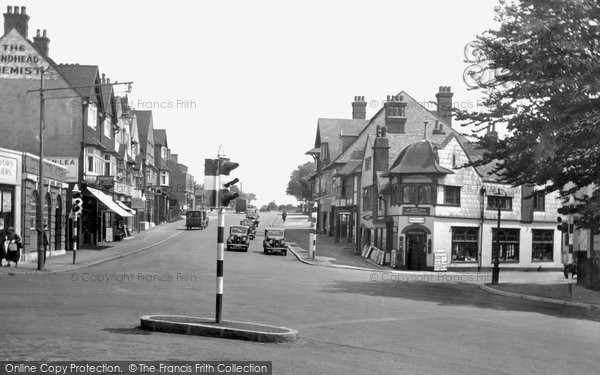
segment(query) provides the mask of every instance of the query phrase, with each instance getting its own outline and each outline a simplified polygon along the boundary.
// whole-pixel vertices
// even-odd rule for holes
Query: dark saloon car
[[[240,225],[230,225],[230,230],[226,245],[228,250],[232,250],[234,249],[239,250],[248,251],[250,241],[249,234],[249,227]]]
[[[263,241],[264,254],[280,253],[287,256],[287,244],[284,237],[284,228],[266,228],[265,231],[265,237]]]

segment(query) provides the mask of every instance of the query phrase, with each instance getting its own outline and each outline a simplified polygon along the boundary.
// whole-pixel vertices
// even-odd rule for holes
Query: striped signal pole
[[[223,276],[224,254],[224,213],[220,206],[220,199],[219,195],[220,185],[220,164],[219,159],[205,159],[205,197],[206,206],[217,209],[218,213],[217,240],[217,261],[216,284],[216,310],[215,319],[217,323],[221,322],[222,313],[223,291]]]
[[[219,323],[221,322],[222,311],[223,291],[223,276],[224,254],[224,213],[222,208],[219,208],[218,215],[217,240],[217,270],[216,277],[217,275],[216,294],[216,322]]]

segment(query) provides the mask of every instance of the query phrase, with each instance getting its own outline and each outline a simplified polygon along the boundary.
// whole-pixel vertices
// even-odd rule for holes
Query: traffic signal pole
[[[216,174],[216,204],[218,212],[217,241],[217,270],[216,275],[217,279],[216,288],[216,323],[221,323],[222,313],[223,289],[223,276],[224,254],[224,213],[222,207],[221,209],[219,192],[220,188],[220,175],[221,171],[220,164],[220,160],[217,159]]]

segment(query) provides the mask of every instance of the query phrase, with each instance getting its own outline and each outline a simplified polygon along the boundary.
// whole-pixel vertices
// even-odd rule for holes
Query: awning
[[[87,187],[87,191],[88,191],[98,199],[107,207],[112,211],[122,217],[132,217],[133,215],[126,211],[114,201],[111,197],[99,190],[93,188]]]
[[[136,210],[129,207],[122,202],[120,201],[115,201],[116,203],[126,211],[134,215],[136,214]]]

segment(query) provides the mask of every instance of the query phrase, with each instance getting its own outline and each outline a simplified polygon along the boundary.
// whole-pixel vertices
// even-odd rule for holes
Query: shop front
[[[83,223],[83,241],[84,245],[96,245],[103,242],[111,242],[122,237],[121,226],[124,219],[133,217],[133,214],[127,211],[123,208],[108,195],[100,190],[87,186],[83,195],[83,213],[82,217]]]
[[[21,205],[19,204],[21,200],[21,154],[4,149],[0,149],[0,237],[3,237],[9,227],[13,226],[19,234],[23,234],[23,228],[21,228]]]

